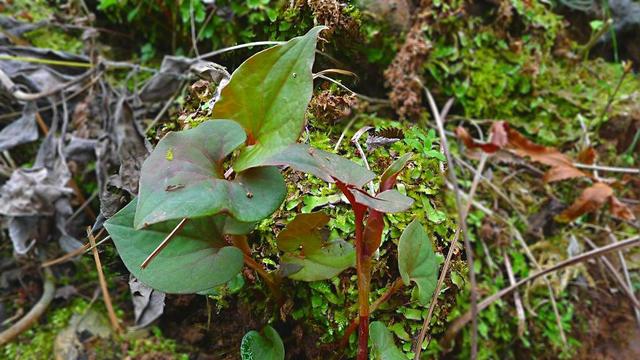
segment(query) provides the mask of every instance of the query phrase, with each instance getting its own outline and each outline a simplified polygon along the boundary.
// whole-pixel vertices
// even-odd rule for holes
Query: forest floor
[[[410,151],[418,155],[398,178],[400,191],[415,201],[410,213],[387,214],[385,236],[373,266],[372,300],[383,297],[399,278],[397,242],[403,230],[416,218],[424,224],[442,267],[443,287],[436,295],[422,358],[470,358],[473,332],[479,336],[478,358],[640,359],[640,312],[637,294],[640,289],[640,135],[640,26],[602,9],[583,11],[564,5],[553,6],[541,1],[359,1],[207,1],[71,2],[0,0],[0,345],[1,359],[238,359],[241,341],[247,332],[271,324],[282,337],[287,359],[354,358],[357,344],[353,335],[344,350],[338,343],[357,312],[356,270],[350,268],[327,280],[307,282],[283,281],[281,290],[291,296],[274,313],[267,285],[249,267],[222,287],[205,295],[166,295],[131,282],[129,272],[101,225],[136,195],[142,160],[166,133],[192,128],[209,118],[220,81],[211,70],[222,64],[231,72],[263,46],[234,49],[235,45],[264,40],[283,41],[305,34],[315,23],[330,26],[321,39],[314,69],[318,75],[307,111],[302,142],[340,155],[380,173],[396,158]],[[281,255],[275,237],[296,214],[323,210],[333,218],[328,226],[332,238],[349,239],[355,221],[336,187],[286,169],[288,195],[272,217],[259,223],[251,237],[251,250],[261,257],[260,265],[276,274]],[[393,342],[407,359],[412,357],[428,308],[416,301],[416,292],[407,287],[394,291],[371,317],[387,324]],[[515,283],[574,258],[581,259],[525,283],[480,311],[475,329],[469,317],[472,293],[482,301]],[[444,127],[454,164],[447,162],[434,115],[447,108]],[[473,253],[476,285],[470,279],[469,255],[464,248],[459,217],[464,219]],[[43,309],[20,334],[8,335],[45,298]],[[460,188],[463,212],[455,203],[456,188]],[[622,250],[608,250],[618,242],[629,242]],[[457,184],[446,176],[449,169],[456,171]],[[92,252],[89,237],[101,244]]]

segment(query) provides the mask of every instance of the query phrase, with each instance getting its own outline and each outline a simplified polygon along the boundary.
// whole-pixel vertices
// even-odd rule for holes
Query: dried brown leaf
[[[589,175],[572,166],[556,166],[549,169],[544,175],[543,180],[547,183],[565,180],[573,178],[585,177]]]
[[[614,196],[611,196],[610,201],[610,205],[612,214],[616,217],[626,220],[630,221],[634,221],[636,218],[633,212],[627,205],[623,203]]]
[[[577,158],[578,162],[586,164],[594,164],[597,154],[594,148],[592,147],[588,147],[584,149],[579,153],[578,152]]]
[[[600,208],[613,197],[613,189],[608,185],[604,183],[596,183],[590,187],[586,188],[573,204],[559,215],[559,221],[569,222],[586,213],[594,212]]]

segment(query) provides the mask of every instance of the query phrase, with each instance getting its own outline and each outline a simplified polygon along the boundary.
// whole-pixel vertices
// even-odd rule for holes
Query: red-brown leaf
[[[468,149],[474,149],[479,148],[487,153],[493,153],[500,150],[500,146],[492,143],[481,143],[472,138],[465,128],[461,127],[457,127],[455,132],[459,139],[463,141],[463,142]]]
[[[616,217],[626,220],[630,221],[634,221],[636,219],[634,214],[630,208],[625,204],[618,200],[615,196],[611,196],[610,201],[610,205],[612,214]]]
[[[590,187],[586,188],[570,207],[563,211],[559,216],[559,220],[567,222],[571,221],[586,213],[594,212],[603,206],[613,195],[613,189],[608,185],[604,183],[596,183]]]
[[[549,169],[544,175],[543,180],[547,183],[565,180],[573,178],[581,177],[585,177],[589,175],[572,166],[556,166]]]
[[[591,165],[595,162],[597,154],[594,148],[592,147],[588,147],[584,149],[579,153],[578,152],[577,158],[578,162]]]

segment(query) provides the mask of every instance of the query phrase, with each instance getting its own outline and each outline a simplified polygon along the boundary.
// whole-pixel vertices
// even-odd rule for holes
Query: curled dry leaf
[[[472,149],[480,149],[484,152],[492,154],[500,150],[507,150],[521,157],[528,157],[533,161],[552,167],[544,176],[544,182],[551,182],[580,177],[591,177],[575,167],[572,160],[566,155],[562,153],[557,149],[552,147],[548,147],[534,143],[516,130],[511,128],[508,124],[502,121],[498,121],[493,124],[491,128],[491,142],[487,143],[481,143],[472,138],[464,128],[460,127],[456,128],[456,134],[464,143],[467,148]],[[583,156],[595,158],[595,152],[592,148],[592,152]]]
[[[592,147],[588,147],[584,149],[579,153],[578,152],[577,158],[578,162],[586,164],[594,164],[597,156],[597,154],[594,148]]]
[[[560,221],[569,222],[584,214],[596,211],[608,202],[610,203],[612,214],[617,217],[627,220],[634,220],[635,216],[629,208],[615,197],[613,190],[610,186],[604,183],[597,183],[585,189],[575,202],[568,208],[560,214],[558,218]]]

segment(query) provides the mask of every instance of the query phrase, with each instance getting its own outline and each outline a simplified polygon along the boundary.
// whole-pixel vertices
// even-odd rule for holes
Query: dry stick
[[[555,298],[555,294],[551,283],[546,276],[542,278],[548,290],[549,294],[549,298],[556,321],[559,333],[562,341],[565,346],[567,345],[567,339],[566,337],[557,305],[557,302]],[[535,266],[537,271],[542,271],[542,268],[534,257],[524,239],[518,229],[505,219],[503,221],[510,226],[511,230],[515,236],[522,248],[525,250],[525,254],[531,263]]]
[[[622,276],[619,272],[607,258],[606,256],[601,256],[599,259],[605,266],[609,271],[620,287],[628,298],[632,307],[637,311],[640,307],[640,303],[636,297],[631,287],[628,286]],[[589,238],[585,236],[581,236],[585,241],[592,249],[596,249],[597,247]],[[622,253],[619,250],[618,253]]]
[[[617,167],[597,165],[593,165],[578,163],[572,163],[575,167],[584,169],[593,170],[597,170],[611,172],[627,173],[634,174],[640,174],[640,169]]]
[[[473,251],[469,240],[466,223],[466,216],[461,197],[457,177],[455,173],[455,165],[447,144],[447,138],[444,129],[443,121],[440,117],[440,113],[429,90],[425,87],[424,89],[432,112],[435,119],[441,142],[441,145],[445,153],[449,166],[448,173],[450,181],[454,188],[455,201],[458,214],[460,232],[462,233],[469,270],[471,289],[471,302],[472,322],[471,345],[471,360],[477,359],[477,305],[477,286],[474,269],[474,260]],[[422,346],[422,342],[416,343],[416,354],[414,359],[419,360]]]
[[[514,293],[514,302],[516,307],[516,311],[518,319],[518,336],[523,336],[526,329],[526,322],[525,314],[520,295],[517,289]],[[508,252],[505,249],[503,252],[504,262],[507,273],[509,279],[510,285],[514,285],[516,283],[513,271]]]
[[[195,51],[196,57],[199,57],[199,52],[197,46],[197,39],[195,27],[195,22],[193,4],[193,0],[188,0],[190,1],[189,8],[190,21],[190,25],[192,44],[192,50]]]
[[[633,289],[632,283],[630,277],[627,264],[622,252],[619,250],[618,255],[626,282],[629,289]],[[613,233],[608,225],[606,227],[609,238],[614,243],[618,242],[617,237]],[[640,327],[640,311],[636,308],[634,311],[636,318],[638,326]],[[633,300],[637,301],[635,294],[631,290],[631,295]]]
[[[640,242],[640,235],[626,239],[622,241],[589,251],[560,262],[548,268],[531,275],[504,289],[484,299],[478,303],[478,310],[482,311],[499,299],[515,290],[519,287],[538,278],[566,267],[574,265],[595,257],[599,257],[610,252],[617,251],[628,247],[637,246]],[[471,312],[467,312],[456,319],[447,330],[441,342],[442,347],[448,348],[451,341],[456,335],[472,318]]]
[[[95,246],[93,246],[89,243],[84,244],[83,246],[77,249],[58,258],[51,260],[45,262],[41,264],[41,267],[49,267],[63,263],[68,261],[75,257],[93,250],[93,248],[97,248],[105,242],[111,239],[111,236],[107,236],[101,240],[97,242]],[[100,232],[97,236],[95,237],[100,237]]]
[[[87,233],[90,243],[94,250],[92,250],[95,262],[104,302],[107,309],[108,314],[111,324],[112,328],[116,333],[120,333],[121,329],[112,304],[111,298],[109,294],[106,280],[103,272],[101,263],[99,255],[96,246],[95,248],[96,243],[93,235],[88,228]]]
[[[54,278],[50,269],[46,268],[42,271],[44,272],[43,281],[43,292],[41,297],[31,310],[22,318],[12,326],[0,333],[0,348],[22,333],[30,328],[44,313],[54,298],[55,290]]]
[[[74,179],[72,177],[67,184],[74,192],[77,197],[82,204],[87,203],[87,199],[84,196],[81,190]],[[36,112],[36,121],[44,135],[47,136],[50,130],[38,112]],[[94,222],[96,219],[96,215],[94,211],[89,207],[85,206],[84,211]]]
[[[418,338],[419,350],[415,350],[421,353],[422,345],[427,333],[434,310],[438,302],[438,298],[449,268],[452,258],[454,252],[459,239],[460,229],[459,226],[449,246],[449,250],[439,277],[436,287],[432,296],[432,300],[429,309],[428,314],[424,321]],[[478,169],[475,173],[471,187],[464,216],[465,220],[471,205],[473,197],[477,189],[478,183],[487,160],[487,156],[484,156],[481,160]],[[443,120],[447,114],[453,101],[449,101],[443,110],[440,116]]]
[[[343,139],[348,131],[354,123],[357,120],[358,116],[354,116],[345,127],[342,132],[334,147],[333,151],[336,153],[339,148]]]
[[[351,139],[351,142],[356,146],[357,150],[363,161],[367,169],[370,170],[370,167],[365,154],[359,142],[360,139],[363,134],[374,127],[369,126],[365,126],[356,132]],[[374,196],[375,191],[373,188],[373,183],[369,181],[369,193]]]
[[[177,97],[181,91],[177,91],[164,105],[162,109],[160,111],[152,121],[147,127],[145,130],[145,134],[149,132],[157,123],[162,117],[164,114],[169,108]],[[183,80],[179,86],[179,90],[180,89],[184,86],[185,82]]]
[[[615,97],[619,91],[627,75],[633,70],[632,63],[627,61],[628,62],[623,62],[623,73],[619,79],[614,90],[610,95],[608,101],[599,118],[601,124],[605,116],[609,111],[611,106],[615,99]]]
[[[316,74],[316,78],[321,78],[325,80],[329,81],[340,87],[350,93],[368,102],[387,105],[391,104],[390,100],[384,99],[373,98],[356,92],[339,82],[327,76],[320,74]]]
[[[142,263],[140,266],[141,269],[145,269],[154,258],[165,248],[174,237],[176,235],[181,231],[188,221],[188,218],[183,218],[178,224],[153,251]]]

